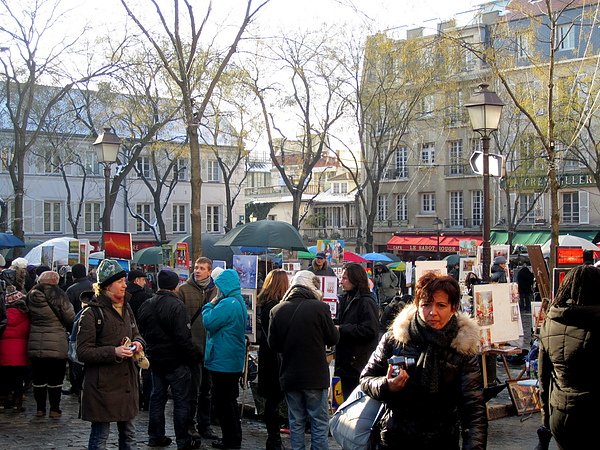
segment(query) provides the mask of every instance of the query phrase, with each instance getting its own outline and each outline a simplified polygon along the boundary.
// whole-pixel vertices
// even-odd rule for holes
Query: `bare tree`
[[[198,23],[193,10],[193,2],[189,0],[172,0],[172,9],[168,11],[160,6],[158,0],[150,0],[153,6],[162,31],[161,35],[154,34],[152,26],[144,23],[128,4],[127,0],[121,0],[122,5],[155,50],[170,78],[177,85],[181,99],[188,143],[190,148],[191,176],[191,218],[193,259],[202,255],[201,238],[202,229],[201,198],[202,179],[201,174],[198,128],[214,90],[236,49],[247,27],[260,10],[269,0],[260,1],[255,8],[252,0],[247,0],[244,16],[229,46],[222,53],[213,47],[201,48],[200,39],[206,37],[208,42],[213,38],[207,35],[207,24],[211,15],[212,3],[208,3],[200,23]],[[168,24],[171,16],[172,23]]]
[[[9,54],[0,56],[2,71],[2,93],[3,101],[12,129],[14,147],[7,165],[14,191],[14,215],[12,227],[13,233],[20,238],[24,238],[23,221],[23,209],[26,156],[36,144],[51,111],[67,94],[70,90],[82,83],[110,73],[115,70],[120,59],[121,45],[117,46],[110,55],[98,62],[94,61],[93,56],[100,54],[98,46],[95,52],[89,52],[90,59],[85,65],[85,71],[77,74],[78,68],[73,66],[72,58],[78,60],[77,50],[82,38],[85,28],[74,36],[64,33],[64,24],[68,18],[60,0],[42,0],[22,1],[0,0],[0,15],[4,18],[0,24],[0,41],[10,42]],[[46,90],[44,96],[39,94],[44,90],[39,85],[49,82],[60,88],[50,91]],[[56,32],[55,36],[60,36],[60,41],[52,36]]]

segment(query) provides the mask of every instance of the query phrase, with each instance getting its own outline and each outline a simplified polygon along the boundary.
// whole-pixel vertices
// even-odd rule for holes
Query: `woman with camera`
[[[459,450],[462,432],[462,449],[485,449],[487,438],[487,420],[484,400],[482,375],[478,359],[479,345],[479,330],[473,319],[458,311],[460,296],[460,286],[454,278],[433,273],[427,273],[418,280],[413,304],[407,305],[396,317],[389,332],[383,336],[361,375],[361,387],[370,396],[383,402],[386,407],[379,425],[381,450],[400,447],[404,450],[414,449],[425,450]]]

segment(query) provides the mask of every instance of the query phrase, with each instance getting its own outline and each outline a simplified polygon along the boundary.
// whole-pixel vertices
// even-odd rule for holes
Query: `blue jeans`
[[[286,391],[285,394],[288,405],[288,413],[292,450],[305,450],[304,436],[306,419],[310,419],[311,429],[311,450],[328,450],[328,430],[329,426],[328,401],[328,389],[319,389],[315,390]]]
[[[171,371],[164,373],[155,371],[151,369],[152,389],[150,396],[148,432],[150,442],[156,441],[165,436],[165,406],[168,400],[167,392],[170,385],[173,402],[173,420],[177,446],[184,447],[190,442],[190,436],[188,432],[188,425],[190,413],[189,400],[191,381],[191,372],[189,366],[185,365],[180,365]]]
[[[110,422],[91,422],[91,431],[89,439],[88,450],[105,450],[110,428]],[[137,448],[135,437],[135,426],[133,420],[129,421],[117,422],[118,434],[119,450],[131,450]]]

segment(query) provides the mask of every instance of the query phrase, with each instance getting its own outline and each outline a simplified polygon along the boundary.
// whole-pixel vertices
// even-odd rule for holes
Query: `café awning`
[[[441,235],[439,239],[439,251],[438,248],[438,237],[435,235],[417,235],[393,236],[387,243],[387,250],[411,251],[426,252],[435,252],[450,253],[459,251],[459,243],[463,240],[469,240],[476,241],[477,245],[481,244],[482,240],[480,236],[464,236],[466,235],[453,236]]]
[[[542,245],[550,239],[551,231],[516,231],[513,236],[512,245]],[[568,232],[562,230],[560,234],[568,234],[586,239],[593,242],[598,234],[598,231],[592,230],[570,230]],[[490,237],[491,244],[507,244],[509,235],[507,231],[492,231]]]

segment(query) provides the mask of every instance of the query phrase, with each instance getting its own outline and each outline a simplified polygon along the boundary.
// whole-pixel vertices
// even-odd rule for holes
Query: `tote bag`
[[[339,407],[330,420],[330,430],[333,437],[343,450],[364,450],[368,448],[369,441],[374,427],[378,422],[384,410],[384,404],[366,394],[357,386],[346,400]]]

